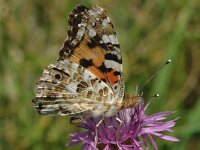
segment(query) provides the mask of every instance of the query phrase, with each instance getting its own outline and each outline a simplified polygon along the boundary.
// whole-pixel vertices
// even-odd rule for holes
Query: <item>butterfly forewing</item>
[[[124,85],[122,67],[122,59],[120,51],[120,48],[113,25],[105,10],[104,10],[98,6],[89,9],[83,6],[79,6],[75,8],[69,16],[69,20],[68,39],[66,40],[64,45],[60,52],[60,59],[68,59],[73,62],[77,63],[86,68],[94,74],[103,81],[108,84],[113,91],[115,95],[116,100],[122,101],[124,94]]]

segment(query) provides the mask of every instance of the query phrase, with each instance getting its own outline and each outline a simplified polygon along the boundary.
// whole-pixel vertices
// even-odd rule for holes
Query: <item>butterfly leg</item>
[[[123,122],[120,118],[116,117],[115,119],[120,123],[120,127],[121,126]]]
[[[97,145],[98,141],[98,128],[100,124],[101,124],[104,119],[104,115],[103,115],[100,121],[96,124],[95,131],[95,142]]]
[[[120,129],[123,122],[121,119],[116,116],[115,120],[116,118],[116,121],[118,121],[120,127],[118,131],[117,129],[116,138],[117,138],[121,136],[120,134],[119,136],[119,132],[122,131]],[[121,147],[118,145],[118,142],[116,144],[119,146],[117,147]],[[121,141],[117,139],[116,141],[117,141]]]
[[[86,122],[83,117],[79,116],[81,117],[71,117],[70,119],[70,123],[74,125],[78,126],[82,123],[86,124]]]

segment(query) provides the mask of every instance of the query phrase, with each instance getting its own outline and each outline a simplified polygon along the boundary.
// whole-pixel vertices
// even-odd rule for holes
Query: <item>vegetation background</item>
[[[69,141],[69,133],[81,130],[69,124],[69,117],[39,116],[34,109],[31,101],[35,95],[35,84],[41,75],[44,68],[58,57],[58,52],[66,38],[67,26],[67,17],[72,9],[79,4],[83,4],[90,7],[97,4],[106,9],[113,21],[121,46],[123,56],[126,87],[126,92],[133,93],[137,85],[140,87],[168,58],[172,59],[172,63],[164,68],[152,81],[143,88],[143,95],[146,101],[154,94],[159,93],[160,97],[153,101],[149,108],[149,113],[154,113],[160,111],[176,111],[178,112],[170,117],[174,118],[180,116],[174,131],[176,132],[169,134],[177,137],[181,140],[178,144],[156,139],[160,149],[181,150],[186,150],[191,149],[195,150],[200,149],[200,42],[200,2],[197,0],[113,0],[72,0],[65,0],[61,1],[49,0],[1,0],[0,3],[0,106],[0,149],[4,150],[11,149],[34,149],[38,150],[49,149],[79,149],[80,146],[69,148],[65,148],[65,144]]]

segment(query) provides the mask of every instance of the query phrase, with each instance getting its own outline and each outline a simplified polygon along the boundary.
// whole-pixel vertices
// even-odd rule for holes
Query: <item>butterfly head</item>
[[[135,97],[135,95],[133,96],[126,94],[124,100],[123,100],[121,109],[129,108],[133,107],[132,108],[136,106],[143,101],[142,97],[136,95]]]

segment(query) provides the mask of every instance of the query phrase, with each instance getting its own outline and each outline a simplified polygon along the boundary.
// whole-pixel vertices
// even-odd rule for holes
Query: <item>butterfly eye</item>
[[[62,80],[62,76],[59,74],[55,74],[55,78],[58,80]]]

